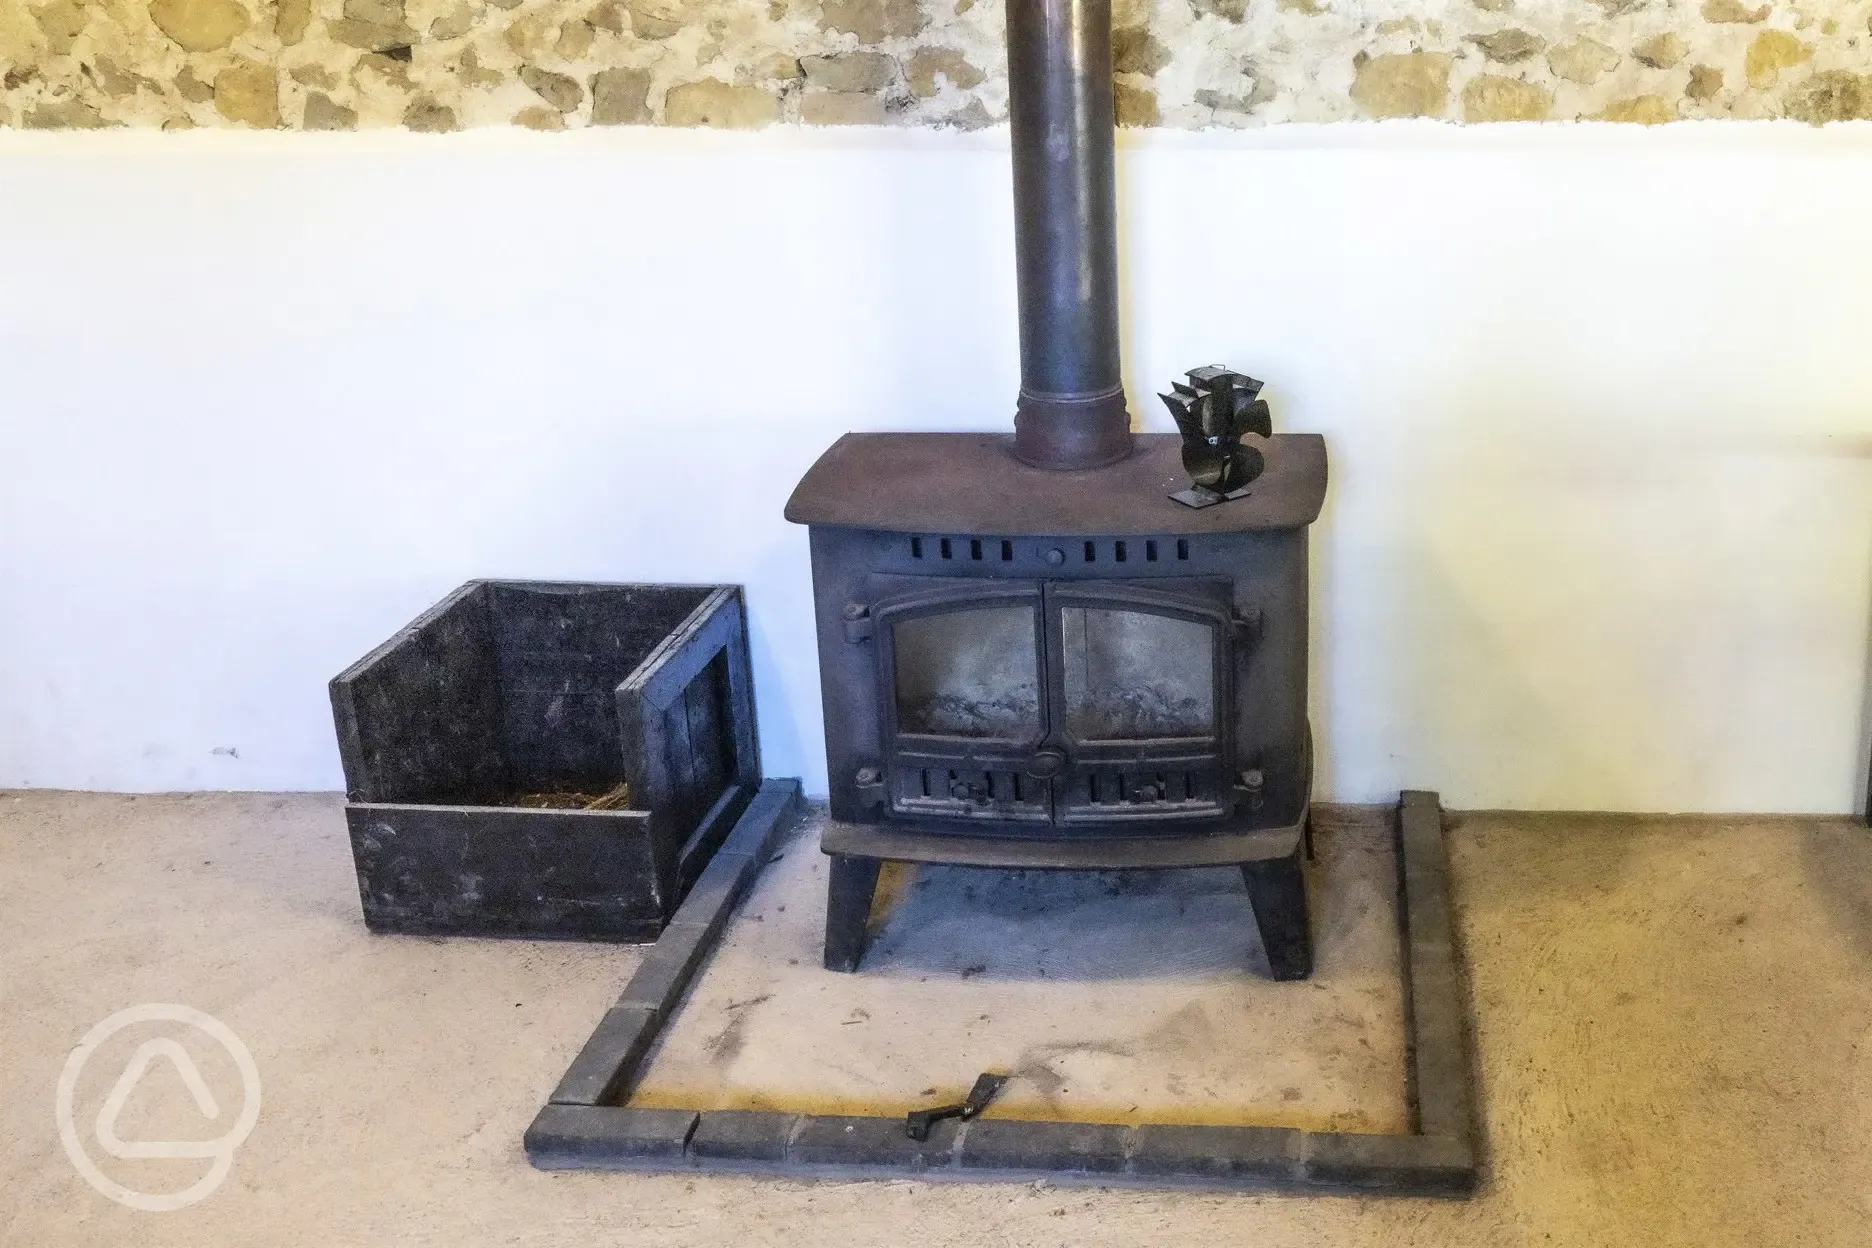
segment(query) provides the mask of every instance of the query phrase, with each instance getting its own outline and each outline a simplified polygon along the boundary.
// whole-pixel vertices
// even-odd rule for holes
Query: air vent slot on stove
[[[997,554],[1000,562],[1012,562],[1015,556],[1014,545],[1010,539],[968,538],[967,543],[967,557],[970,561],[992,562]],[[958,558],[957,540],[946,537],[933,539],[939,560],[950,561]],[[920,560],[926,559],[926,539],[921,536],[913,536],[908,540],[911,559]]]
[[[912,765],[895,769],[893,805],[899,813],[971,818],[1008,819],[1045,822],[1049,817],[1050,803],[1047,784],[1010,768],[953,768]]]
[[[1056,566],[1062,552],[1057,545],[1043,542],[1023,551],[1018,560],[1015,539],[1001,537],[959,538],[916,535],[907,538],[910,559],[917,561],[935,560],[949,562],[1011,563],[1037,558]],[[1105,541],[1085,540],[1077,544],[1078,558],[1085,564],[1145,562],[1156,563],[1172,556],[1168,539],[1149,538],[1143,539],[1128,538]],[[1173,548],[1175,561],[1187,562],[1193,558],[1189,539],[1176,539]]]

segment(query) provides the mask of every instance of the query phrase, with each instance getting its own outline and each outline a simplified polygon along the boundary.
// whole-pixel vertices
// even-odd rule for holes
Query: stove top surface
[[[785,509],[785,518],[796,523],[911,533],[1066,536],[1226,533],[1303,527],[1319,516],[1328,476],[1324,440],[1316,434],[1277,434],[1264,443],[1267,466],[1245,497],[1197,510],[1168,497],[1190,485],[1180,459],[1181,440],[1176,434],[1134,433],[1132,454],[1116,464],[1078,472],[1035,469],[1013,458],[1009,433],[847,433],[822,455],[797,486]]]

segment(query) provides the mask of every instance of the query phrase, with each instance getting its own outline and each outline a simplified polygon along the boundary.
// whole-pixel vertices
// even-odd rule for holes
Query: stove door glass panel
[[[1037,739],[1043,733],[1035,609],[1027,604],[963,609],[901,618],[893,624],[894,677],[899,731],[910,734],[1022,741]]]
[[[1067,606],[1061,609],[1063,690],[1067,732],[1080,741],[1160,740],[1215,736],[1215,628],[1195,620],[1125,609]]]

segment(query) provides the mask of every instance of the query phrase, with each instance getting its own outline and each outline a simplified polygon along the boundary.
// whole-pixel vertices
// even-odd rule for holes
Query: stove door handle
[[[1065,752],[1055,747],[1046,747],[1036,751],[1026,762],[1026,774],[1031,778],[1045,780],[1052,779],[1064,771],[1069,761]]]

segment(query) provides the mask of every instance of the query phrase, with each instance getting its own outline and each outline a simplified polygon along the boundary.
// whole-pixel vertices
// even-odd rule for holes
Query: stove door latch
[[[1265,777],[1262,770],[1256,768],[1242,771],[1234,788],[1250,811],[1261,810],[1265,797]]]
[[[848,602],[842,610],[842,620],[845,639],[850,643],[857,643],[870,640],[873,635],[873,622],[868,608],[864,603]]]
[[[1232,631],[1234,640],[1239,644],[1251,646],[1259,641],[1263,624],[1263,613],[1259,607],[1250,605],[1242,607],[1234,613],[1232,621]]]
[[[1069,761],[1065,752],[1057,747],[1047,746],[1039,749],[1026,761],[1025,770],[1028,776],[1036,779],[1049,780],[1060,775],[1065,769]]]
[[[878,805],[884,802],[887,795],[884,775],[880,769],[867,766],[859,769],[854,775],[854,786],[858,800],[868,805]]]

